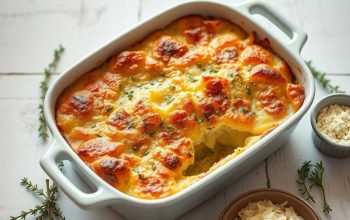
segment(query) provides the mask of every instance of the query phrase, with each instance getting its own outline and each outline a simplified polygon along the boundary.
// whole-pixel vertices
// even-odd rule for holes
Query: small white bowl
[[[333,141],[328,138],[320,132],[316,124],[316,120],[319,113],[323,108],[329,105],[336,104],[341,105],[350,106],[350,95],[344,94],[334,94],[325,97],[318,102],[313,109],[310,117],[313,130],[313,135],[312,133],[314,143],[318,150],[323,153],[329,156],[337,158],[344,158],[350,156],[350,145],[341,144]]]

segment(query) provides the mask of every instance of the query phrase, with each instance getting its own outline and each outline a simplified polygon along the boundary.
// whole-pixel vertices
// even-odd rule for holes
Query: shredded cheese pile
[[[350,107],[342,105],[329,105],[322,109],[317,117],[316,123],[319,130],[328,138],[332,141],[338,143],[350,145]]]
[[[269,200],[262,200],[264,201],[252,202],[254,203],[249,203],[248,206],[241,210],[238,214],[239,218],[236,218],[236,220],[303,220],[302,216],[298,216],[292,207],[285,207],[287,203],[287,202],[280,204],[275,205]]]

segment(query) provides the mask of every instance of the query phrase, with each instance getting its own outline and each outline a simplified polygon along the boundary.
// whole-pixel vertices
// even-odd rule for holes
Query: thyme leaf
[[[332,85],[329,78],[328,80],[326,77],[326,73],[322,72],[318,70],[312,65],[312,61],[308,60],[310,61],[305,61],[306,64],[310,70],[315,79],[317,79],[323,87],[327,90],[332,93],[345,93],[345,91],[341,90],[339,86],[337,85]]]
[[[21,184],[29,191],[34,193],[43,199],[42,203],[35,206],[26,211],[22,211],[18,216],[10,216],[10,220],[25,219],[29,216],[33,216],[37,219],[63,220],[66,220],[60,208],[57,207],[58,191],[58,186],[54,183],[50,184],[50,180],[48,179],[45,180],[46,186],[46,192],[44,192],[44,189],[39,188],[37,184],[35,184],[26,177],[21,179]],[[63,162],[59,162],[57,165],[62,172]]]
[[[322,163],[322,160],[314,165],[314,168],[311,172],[309,176],[309,179],[311,183],[310,188],[311,189],[314,187],[318,187],[320,188],[322,192],[323,204],[323,212],[329,214],[332,210],[326,200],[325,189],[324,190],[323,179],[324,167]]]
[[[301,195],[306,195],[306,200],[311,200],[314,204],[315,202],[314,198],[311,194],[308,187],[307,186],[307,179],[309,175],[311,167],[312,167],[311,161],[305,161],[300,169],[297,170],[298,174],[298,178],[296,182],[300,185],[299,191],[303,194]]]
[[[300,185],[300,189],[298,190],[303,194],[301,195],[306,195],[306,200],[310,200],[315,203],[314,197],[311,195],[311,191],[314,187],[318,187],[321,189],[323,201],[323,212],[329,214],[332,210],[329,204],[327,203],[323,181],[324,165],[323,167],[322,161],[315,163],[317,164],[312,164],[311,161],[305,161],[300,169],[298,169],[298,178],[296,182]],[[308,181],[310,183],[309,188],[307,185]]]
[[[53,59],[44,70],[44,78],[40,83],[40,89],[41,97],[40,95],[41,102],[38,107],[39,111],[39,127],[38,129],[39,133],[39,137],[43,138],[45,140],[48,138],[47,127],[46,121],[44,115],[44,107],[43,107],[45,96],[47,92],[48,88],[48,83],[52,74],[53,74],[56,69],[58,63],[64,50],[64,49],[60,44],[59,46],[56,50],[55,48],[53,55]]]

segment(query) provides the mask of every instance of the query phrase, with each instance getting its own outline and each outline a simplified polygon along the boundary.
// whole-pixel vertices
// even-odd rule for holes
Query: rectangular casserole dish
[[[190,2],[175,6],[151,18],[119,36],[94,52],[87,56],[60,75],[47,92],[44,105],[45,117],[53,136],[54,140],[49,149],[40,162],[43,169],[72,200],[83,208],[92,208],[100,206],[109,206],[128,219],[173,219],[181,215],[228,185],[255,166],[281,146],[285,142],[297,123],[311,106],[314,96],[315,89],[312,75],[299,55],[301,49],[307,38],[305,32],[296,25],[286,19],[264,1],[253,0],[236,5],[227,5],[211,2]],[[63,90],[81,75],[85,73],[117,52],[142,39],[150,33],[167,25],[178,18],[189,14],[196,14],[227,19],[240,26],[248,33],[256,31],[258,39],[268,38],[271,44],[271,49],[287,62],[296,76],[300,84],[304,86],[306,97],[301,108],[273,131],[242,153],[216,170],[187,188],[171,196],[155,200],[145,200],[129,196],[117,190],[96,175],[78,156],[70,147],[58,130],[55,120],[55,107],[57,99]],[[80,190],[57,168],[56,163],[61,160],[68,160],[74,164],[78,172],[95,191],[94,193],[85,193]],[[259,14],[270,21],[289,37],[287,41],[280,39],[266,27],[256,24],[256,18],[252,14]]]

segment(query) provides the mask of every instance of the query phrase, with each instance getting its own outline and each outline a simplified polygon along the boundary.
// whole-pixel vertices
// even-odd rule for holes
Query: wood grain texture
[[[19,185],[21,177],[26,176],[41,185],[47,177],[38,164],[39,159],[46,150],[50,142],[44,143],[38,138],[37,127],[38,123],[39,85],[42,78],[41,71],[51,58],[53,49],[60,43],[67,48],[57,72],[65,69],[109,39],[122,32],[131,26],[155,13],[183,0],[140,0],[122,1],[104,0],[100,1],[84,0],[79,1],[39,0],[23,0],[19,5],[17,1],[1,0],[0,17],[1,34],[0,39],[0,79],[0,154],[2,158],[0,165],[3,169],[0,176],[0,219],[4,220],[20,211],[34,206],[39,200]],[[295,181],[297,168],[306,160],[323,161],[326,167],[325,177],[327,196],[334,211],[328,216],[322,216],[323,219],[348,219],[350,215],[350,159],[333,159],[320,154],[313,145],[311,138],[311,127],[309,121],[309,112],[301,121],[288,141],[283,147],[235,183],[178,219],[216,219],[227,203],[241,193],[252,189],[270,186],[286,190],[297,194],[298,187]],[[350,16],[348,12],[350,2],[346,0],[331,1],[325,0],[271,0],[278,10],[304,27],[309,35],[309,40],[302,53],[306,59],[313,59],[316,67],[325,71],[338,74],[329,76],[334,84],[339,85],[350,94],[350,65],[347,59],[347,52],[350,48],[350,44],[344,44],[350,32]],[[124,219],[109,208],[104,208],[87,211],[81,209],[62,193],[60,193],[60,205],[68,219],[105,220]],[[71,166],[68,163],[65,167],[65,174],[77,185],[84,190],[89,190]],[[316,101],[327,94],[317,83]],[[322,214],[321,199],[317,197],[318,204],[313,206]],[[240,1],[226,0],[220,2],[233,3]]]

